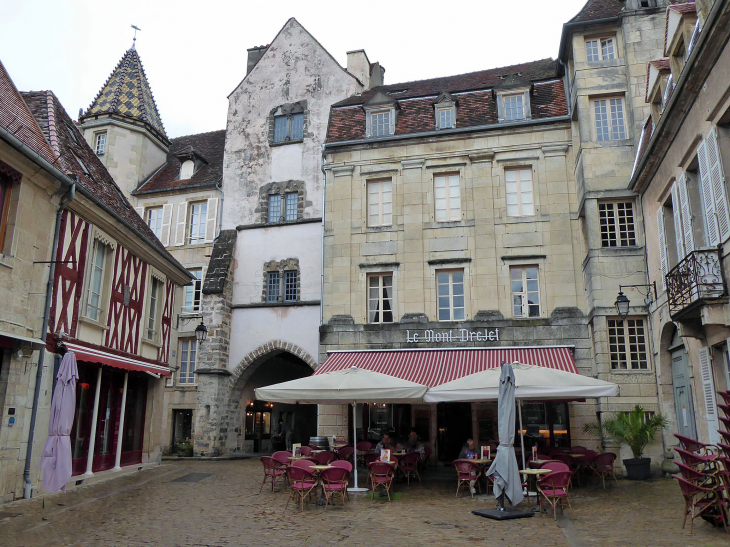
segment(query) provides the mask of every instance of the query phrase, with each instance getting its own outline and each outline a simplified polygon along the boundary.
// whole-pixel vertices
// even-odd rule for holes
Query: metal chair
[[[421,455],[417,452],[412,452],[407,454],[400,459],[400,469],[403,473],[407,479],[407,483],[410,484],[410,476],[415,475],[418,479],[420,483],[421,481],[420,476],[418,470],[418,462]]]
[[[618,487],[618,483],[614,468],[614,463],[616,459],[616,453],[606,452],[597,455],[593,460],[591,468],[595,474],[601,478],[604,490],[605,488],[605,478],[609,475],[613,477]]]
[[[292,497],[299,496],[301,503],[301,509],[303,510],[305,496],[310,496],[317,484],[314,474],[310,470],[293,464],[287,470],[292,482],[291,492],[284,510],[288,507],[288,504]]]
[[[346,497],[348,498],[347,490],[350,471],[346,468],[338,466],[333,466],[332,468],[324,470],[320,473],[320,479],[327,503],[325,505],[325,512],[332,497],[337,494],[341,497],[344,506]],[[348,462],[340,462],[343,463],[350,465]]]
[[[369,476],[371,481],[372,493],[372,499],[374,502],[376,489],[380,488],[384,489],[388,497],[389,501],[392,501],[390,495],[394,476],[395,466],[387,462],[375,461],[369,464]]]
[[[456,496],[458,499],[458,494],[460,489],[463,484],[467,484],[470,489],[471,497],[473,498],[474,494],[471,490],[476,485],[479,489],[479,493],[481,493],[478,480],[480,473],[478,464],[472,460],[466,460],[456,459],[453,463],[457,473],[457,487]]]
[[[673,475],[679,483],[685,502],[685,506],[683,524],[682,528],[684,529],[686,525],[686,519],[689,515],[691,520],[690,529],[690,534],[693,534],[693,523],[695,518],[703,516],[711,516],[716,523],[722,522],[726,532],[728,532],[727,523],[728,515],[724,500],[717,490],[700,486],[678,475]]]
[[[368,465],[365,461],[365,456],[369,451],[373,449],[374,445],[368,441],[364,441],[356,443],[355,447],[357,451],[357,458],[359,463],[361,464]]]
[[[567,502],[569,507],[571,507],[570,501],[568,497],[568,489],[572,473],[568,471],[562,471],[560,472],[554,472],[547,475],[537,482],[537,487],[539,498],[540,511],[542,515],[542,497],[546,500],[553,509],[554,515],[554,519],[557,520],[556,509],[559,504],[562,512],[564,508],[563,501]]]
[[[286,470],[281,468],[279,462],[273,458],[268,456],[261,456],[260,459],[264,468],[264,478],[261,484],[260,490],[260,494],[267,479],[271,481],[271,490],[273,494],[276,482],[282,481],[286,482]]]
[[[334,453],[330,451],[323,452],[319,452],[311,456],[321,465],[328,465],[335,457]]]

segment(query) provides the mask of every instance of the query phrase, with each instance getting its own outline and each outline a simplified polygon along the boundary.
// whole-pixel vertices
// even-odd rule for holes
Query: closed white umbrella
[[[356,443],[356,404],[370,402],[393,403],[410,403],[423,400],[427,387],[416,383],[373,371],[352,367],[350,368],[312,376],[255,389],[256,399],[287,404],[339,404],[351,403],[353,407],[353,438]],[[357,488],[357,464],[355,452],[354,463],[354,488],[349,491],[366,491],[366,488]]]

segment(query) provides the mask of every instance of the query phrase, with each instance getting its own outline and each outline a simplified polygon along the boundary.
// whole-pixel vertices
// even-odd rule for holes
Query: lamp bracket
[[[623,292],[623,288],[634,288],[643,296],[649,296],[653,290],[654,298],[655,302],[658,299],[658,295],[656,285],[656,281],[649,284],[619,285],[619,292]],[[647,289],[646,294],[639,290],[641,288]]]

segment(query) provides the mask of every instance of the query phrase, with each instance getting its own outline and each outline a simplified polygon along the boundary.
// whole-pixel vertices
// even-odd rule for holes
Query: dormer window
[[[531,115],[529,97],[529,90],[522,90],[520,91],[513,91],[501,93],[497,96],[498,117],[500,122],[516,121],[530,119]]]
[[[442,93],[437,100],[435,104],[435,117],[436,129],[448,129],[456,127],[456,103],[448,93]]]
[[[366,137],[380,137],[394,135],[397,120],[398,102],[383,91],[378,91],[363,107],[366,114]]]
[[[371,112],[371,136],[377,137],[378,136],[385,136],[390,134],[390,111],[386,111],[382,112]]]
[[[185,160],[181,166],[179,180],[187,180],[191,178],[194,173],[194,169],[195,165],[193,160]]]

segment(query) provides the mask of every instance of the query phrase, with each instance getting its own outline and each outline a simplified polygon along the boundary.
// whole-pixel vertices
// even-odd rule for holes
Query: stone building
[[[48,279],[51,268],[53,236],[59,204],[75,182],[55,164],[57,157],[1,63],[0,64],[0,213],[0,502],[24,497],[23,479],[40,352],[44,346],[43,325]],[[47,431],[49,398],[44,398],[38,410],[37,431]],[[46,437],[41,436],[40,445],[32,453],[32,469],[37,470],[40,462],[40,450]],[[44,373],[39,388],[45,391],[51,387],[51,373]],[[53,360],[46,357],[44,368],[53,370]],[[33,476],[33,481],[37,480],[37,471]]]
[[[34,284],[38,274],[27,272],[28,282],[15,287],[15,300],[39,303],[42,322],[38,335],[43,340],[41,351],[36,359],[38,408],[35,428],[27,421],[33,399],[25,394],[32,384],[7,391],[6,403],[17,403],[24,435],[20,445],[31,445],[34,464],[45,442],[55,366],[66,351],[75,352],[79,369],[75,420],[71,435],[74,479],[71,484],[82,483],[97,472],[158,461],[162,447],[153,439],[153,411],[161,402],[156,392],[170,372],[168,364],[173,298],[176,287],[190,282],[190,274],[169,255],[120,190],[52,92],[22,92],[22,107],[15,108],[21,134],[41,137],[30,144],[49,149],[56,173],[43,163],[43,148],[36,156],[37,166],[71,186],[70,192],[55,192],[53,201],[63,196],[62,207],[46,205],[41,193],[37,199],[21,191],[9,204],[15,208],[11,242],[32,232],[14,223],[37,227],[36,240],[27,236],[8,247],[17,255],[18,274],[23,274],[24,258],[31,247],[41,254],[33,264],[51,264],[47,298]],[[32,495],[39,478],[37,464],[29,467],[24,491],[16,472],[6,496]],[[17,451],[14,435],[8,448]],[[28,351],[28,371],[34,357]],[[52,190],[44,189],[50,203]],[[14,90],[8,79],[5,89]],[[12,180],[24,184],[16,174]]]
[[[175,451],[179,445],[192,440],[192,428],[196,399],[196,364],[200,349],[193,333],[202,319],[202,284],[215,238],[219,234],[223,193],[221,186],[225,130],[170,139],[166,133],[138,52],[133,46],[127,50],[89,107],[80,117],[80,127],[87,141],[145,222],[168,252],[194,275],[193,283],[175,290],[171,341],[170,364],[174,373],[160,389],[161,404],[155,408],[154,442],[161,445],[164,452]]]
[[[221,235],[214,246],[203,288],[203,316],[209,331],[206,351],[201,354],[197,371],[198,399],[195,421],[195,451],[204,455],[240,450],[255,452],[271,449],[271,436],[278,428],[279,417],[291,424],[298,438],[305,440],[316,431],[316,411],[312,408],[278,405],[254,400],[253,388],[311,374],[318,362],[321,287],[322,203],[321,147],[324,141],[331,104],[382,82],[383,70],[377,63],[370,63],[363,51],[348,52],[347,71],[294,19],[289,20],[269,45],[248,49],[247,75],[230,95],[223,170],[224,203]]]
[[[675,432],[710,443],[729,442],[720,436],[721,418],[730,418],[718,409],[716,391],[730,389],[730,363],[728,343],[730,339],[730,314],[726,281],[730,272],[728,253],[730,234],[727,182],[730,174],[730,89],[727,76],[730,65],[730,3],[726,0],[706,1],[674,5],[666,9],[666,32],[662,50],[645,69],[649,76],[645,94],[647,112],[630,188],[640,195],[645,215],[649,276],[656,284],[659,297],[650,307],[660,407],[670,420],[670,427],[665,433],[665,445],[676,445]]]

